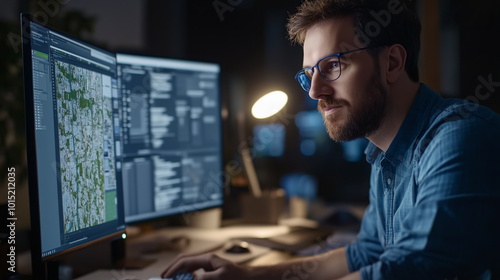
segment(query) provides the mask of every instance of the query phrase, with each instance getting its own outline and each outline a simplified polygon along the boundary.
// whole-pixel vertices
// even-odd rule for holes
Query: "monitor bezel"
[[[34,95],[33,76],[32,67],[33,67],[31,55],[32,50],[31,39],[31,23],[35,23],[41,25],[70,39],[83,44],[89,44],[53,28],[37,22],[35,17],[28,13],[20,13],[21,27],[23,75],[24,90],[26,145],[27,168],[31,231],[31,248],[32,274],[34,278],[46,276],[48,270],[44,263],[60,259],[60,257],[102,242],[120,239],[125,232],[125,222],[123,216],[123,228],[104,236],[99,237],[95,239],[47,256],[42,256],[41,226],[40,221],[41,217],[40,212],[38,174],[38,167],[36,141],[34,106]],[[91,46],[108,54],[109,52],[93,45]]]
[[[28,185],[29,193],[30,222],[31,224],[31,246],[32,274],[36,276],[38,272],[42,275],[46,274],[42,262],[40,216],[39,209],[38,178],[35,131],[34,114],[33,76],[32,70],[31,47],[31,22],[34,20],[30,14],[21,13],[20,17],[21,21],[22,48],[23,73],[25,113],[26,148]]]

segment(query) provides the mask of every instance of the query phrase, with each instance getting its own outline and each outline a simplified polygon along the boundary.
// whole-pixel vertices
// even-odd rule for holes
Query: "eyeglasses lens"
[[[319,71],[324,78],[329,81],[332,81],[338,79],[340,75],[341,70],[340,65],[339,58],[334,56],[335,57],[328,57],[320,61],[318,65]]]
[[[323,59],[318,62],[317,67],[321,76],[325,79],[329,81],[333,81],[339,78],[341,73],[341,70],[339,58],[335,56],[327,57]],[[309,92],[311,86],[311,82],[313,73],[313,68],[309,68],[301,71],[296,75],[296,79],[304,90],[307,92]]]

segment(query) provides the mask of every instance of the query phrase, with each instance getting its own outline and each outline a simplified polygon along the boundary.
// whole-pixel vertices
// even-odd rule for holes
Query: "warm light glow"
[[[260,119],[267,118],[275,114],[281,110],[286,104],[288,99],[287,94],[282,91],[274,91],[267,94],[262,97],[253,105],[252,110],[252,114],[255,118]]]

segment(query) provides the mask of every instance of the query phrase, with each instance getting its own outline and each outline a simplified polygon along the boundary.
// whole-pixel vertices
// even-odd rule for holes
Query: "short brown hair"
[[[386,46],[396,44],[401,44],[405,49],[407,53],[407,58],[405,68],[408,75],[415,82],[419,82],[418,63],[418,57],[420,49],[420,39],[421,25],[418,18],[407,6],[403,0],[306,0],[299,7],[297,12],[289,18],[287,27],[289,36],[291,41],[296,43],[303,44],[307,30],[316,24],[327,19],[337,16],[353,16],[353,24],[358,38],[363,38],[363,45],[369,47]],[[375,49],[369,52],[375,57],[379,53],[380,49]]]

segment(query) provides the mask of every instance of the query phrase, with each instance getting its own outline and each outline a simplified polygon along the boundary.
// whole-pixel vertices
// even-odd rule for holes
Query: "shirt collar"
[[[441,98],[439,95],[424,84],[420,84],[419,90],[408,113],[403,122],[396,136],[391,143],[384,157],[396,165],[400,163],[402,159],[401,156],[401,151],[407,151],[421,132],[422,129],[434,108]],[[366,159],[371,165],[382,151],[372,143],[370,141],[365,150]]]

